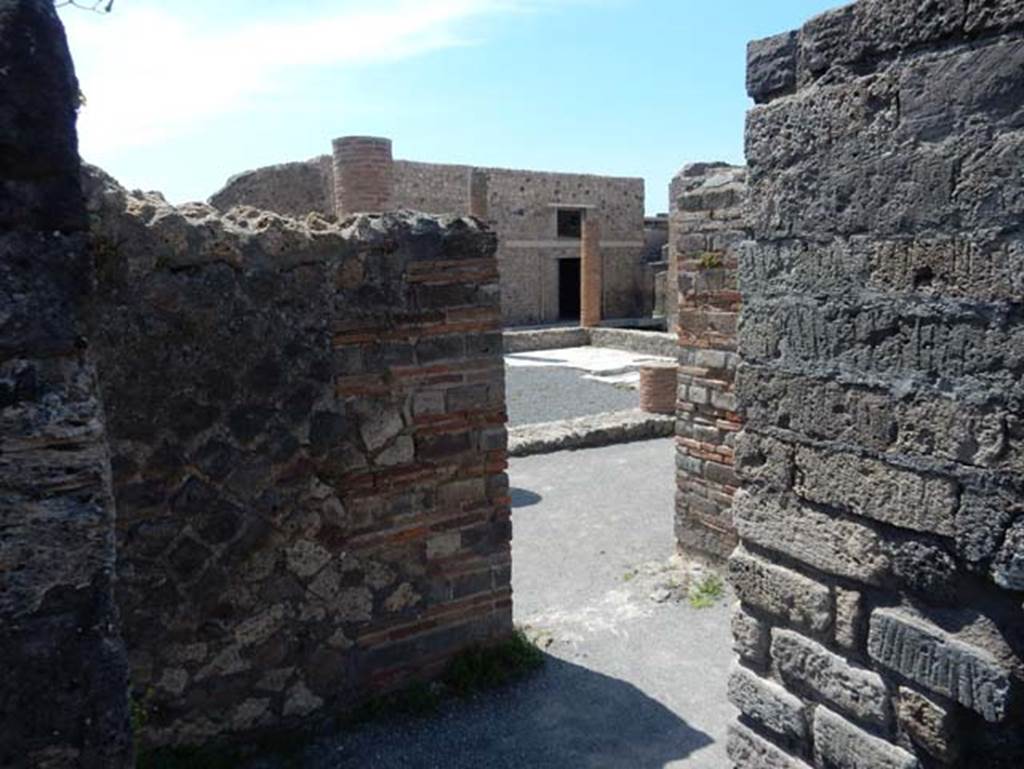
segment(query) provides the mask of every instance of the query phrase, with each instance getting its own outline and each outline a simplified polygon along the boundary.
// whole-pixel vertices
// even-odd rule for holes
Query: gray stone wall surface
[[[741,605],[733,626],[743,672],[734,676],[730,692],[742,714],[728,741],[734,767],[813,766],[823,769],[895,767],[1018,767],[1024,765],[1024,505],[1021,441],[1024,437],[1024,294],[1020,280],[1024,205],[1024,6],[1014,0],[864,0],[811,19],[801,30],[750,44],[747,87],[755,102],[746,129],[751,239],[739,248],[740,319],[736,395],[745,426],[736,447],[736,471],[743,483],[733,509],[741,544],[730,564]]]
[[[502,639],[511,632],[509,517],[502,347],[494,236],[473,220],[417,214],[360,215],[335,225],[313,214],[301,221],[248,207],[223,213],[200,203],[174,208],[155,195],[127,192],[95,168],[86,177],[99,275],[93,322],[118,508],[118,591],[144,748],[238,739],[262,730],[302,729],[351,708],[368,696],[439,674],[453,654],[472,644]]]
[[[3,767],[113,769],[131,766],[127,666],[114,600],[114,513],[104,419],[85,316],[93,278],[79,174],[75,118],[79,94],[62,27],[49,0],[1,0],[0,5],[0,473],[0,763]]]

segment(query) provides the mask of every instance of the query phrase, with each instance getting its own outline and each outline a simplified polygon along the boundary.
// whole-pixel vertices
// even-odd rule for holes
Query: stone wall
[[[78,90],[62,29],[49,0],[2,0],[0,8],[0,342],[0,670],[0,765],[7,767],[113,769],[131,766],[127,669],[113,598],[114,562],[114,518],[104,420],[83,312],[93,279],[87,244],[74,122]]]
[[[748,423],[737,450],[737,467],[746,485],[733,508],[742,543],[729,568],[743,607],[733,622],[741,664],[730,677],[730,695],[743,714],[729,737],[729,752],[736,767],[1018,767],[1024,764],[1024,521],[1022,474],[1024,339],[1021,274],[1024,263],[1024,7],[1015,0],[978,2],[863,0],[809,21],[800,31],[757,42],[750,46],[748,86],[758,104],[748,118],[746,139],[754,242],[740,260],[743,300],[737,392]]]
[[[473,170],[472,166],[427,163],[399,160],[394,162],[394,197],[399,207],[435,214],[447,214],[470,215],[470,177]]]
[[[721,163],[700,163],[686,166],[671,182],[670,248],[677,282],[675,310],[679,343],[679,384],[678,388],[676,534],[681,551],[723,560],[737,544],[731,509],[733,496],[739,484],[734,471],[735,438],[742,425],[735,402],[734,377],[737,364],[736,327],[739,308],[737,281],[738,250],[749,235],[745,220],[746,170]]]
[[[498,259],[504,321],[511,326],[559,321],[559,259],[580,259],[580,239],[557,237],[557,207],[581,207],[598,220],[602,235],[603,285],[603,318],[634,317],[652,304],[643,263],[645,243],[644,218],[644,184],[642,179],[441,164],[393,160],[389,210],[411,209],[429,213],[469,215],[471,206],[470,183],[474,173],[485,180],[487,221],[498,236]],[[209,200],[222,212],[234,205],[249,205],[289,215],[334,211],[333,178],[329,160],[322,158],[302,163],[286,164],[239,174]],[[322,172],[332,177],[325,182]]]
[[[128,193],[94,170],[88,182],[100,274],[94,321],[118,509],[119,600],[137,701],[146,714],[143,744],[193,743],[265,729],[290,729],[347,709],[365,696],[437,674],[454,653],[471,643],[501,638],[511,632],[508,483],[505,468],[504,388],[494,236],[471,220],[408,214],[355,217],[337,225],[311,214],[304,222],[242,207],[223,215],[205,204],[172,208],[157,196]]]
[[[324,155],[302,162],[294,162],[271,166],[241,173],[229,179],[225,186],[210,198],[210,204],[224,212],[235,206],[244,205],[275,212],[284,215],[301,217],[312,211],[328,218],[335,214],[333,160],[332,155]]]

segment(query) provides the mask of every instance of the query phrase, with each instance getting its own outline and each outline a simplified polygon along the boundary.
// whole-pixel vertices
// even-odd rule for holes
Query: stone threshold
[[[634,409],[548,422],[510,427],[508,431],[508,455],[517,457],[648,440],[672,436],[675,432],[675,416],[650,413]]]

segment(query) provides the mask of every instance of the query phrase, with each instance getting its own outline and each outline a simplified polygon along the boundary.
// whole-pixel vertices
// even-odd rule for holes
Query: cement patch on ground
[[[551,367],[562,367],[582,371],[585,378],[617,385],[622,385],[637,389],[639,382],[639,370],[642,365],[652,363],[675,363],[674,358],[601,347],[586,346],[546,350],[539,350],[505,355],[505,365],[510,368]]]

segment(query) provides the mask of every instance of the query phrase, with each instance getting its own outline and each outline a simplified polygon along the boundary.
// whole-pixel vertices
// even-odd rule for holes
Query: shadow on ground
[[[465,702],[450,702],[433,718],[382,721],[317,743],[306,751],[300,766],[310,769],[442,767],[446,769],[523,768],[535,769],[602,768],[660,769],[712,743],[710,736],[692,727],[635,686],[548,655],[544,667],[525,681]]]
[[[510,489],[511,507],[516,508],[526,507],[538,504],[542,500],[542,496],[534,492],[524,489],[514,487]]]

